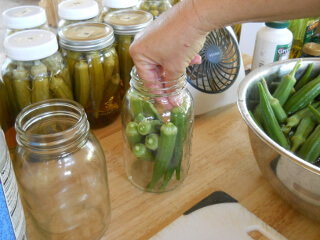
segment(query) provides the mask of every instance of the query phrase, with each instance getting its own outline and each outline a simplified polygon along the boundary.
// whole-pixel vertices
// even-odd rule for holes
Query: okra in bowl
[[[319,162],[320,138],[320,123],[317,117],[317,110],[320,114],[320,58],[305,58],[280,61],[263,66],[249,73],[241,83],[238,90],[238,109],[249,128],[248,132],[252,150],[256,160],[263,174],[280,196],[303,214],[320,222],[320,166]],[[306,83],[302,82],[306,79]]]

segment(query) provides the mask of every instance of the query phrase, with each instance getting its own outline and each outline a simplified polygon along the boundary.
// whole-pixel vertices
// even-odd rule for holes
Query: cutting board
[[[287,239],[245,208],[234,198],[222,191],[216,191],[191,208],[180,217],[150,239],[151,240],[223,240],[250,240],[255,239],[283,240]]]

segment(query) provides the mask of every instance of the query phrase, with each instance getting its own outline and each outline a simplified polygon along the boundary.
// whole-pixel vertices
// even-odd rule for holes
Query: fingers
[[[198,54],[192,59],[192,60],[189,65],[197,64],[201,64],[202,60],[201,56]]]

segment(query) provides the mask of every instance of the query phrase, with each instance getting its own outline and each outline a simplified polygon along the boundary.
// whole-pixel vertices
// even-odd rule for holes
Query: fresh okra
[[[159,145],[159,135],[155,133],[150,133],[152,134],[147,135],[145,139],[145,146],[149,149],[154,151],[158,149]]]
[[[138,132],[142,135],[147,135],[153,133],[158,132],[158,128],[159,130],[162,123],[160,120],[147,120],[147,119],[139,123],[137,128]]]
[[[297,83],[295,87],[295,89],[298,91],[299,90],[305,85],[309,82],[311,73],[313,69],[314,63],[310,63],[308,66],[306,71],[302,77]]]
[[[39,60],[34,62],[34,66],[31,69],[31,74],[33,79],[32,82],[32,103],[33,103],[44,100],[50,99],[49,81],[47,71],[47,67],[42,63]]]
[[[130,148],[132,149],[135,144],[140,143],[141,143],[143,138],[142,137],[139,133],[137,129],[138,125],[136,122],[129,122],[126,127],[125,132],[126,137],[128,141]]]
[[[319,124],[316,128],[306,140],[301,147],[298,153],[299,156],[306,161],[313,163],[319,158],[320,154],[320,126]]]
[[[145,145],[141,143],[138,143],[133,146],[132,150],[134,154],[138,159],[148,161],[154,161],[154,157],[152,153]]]

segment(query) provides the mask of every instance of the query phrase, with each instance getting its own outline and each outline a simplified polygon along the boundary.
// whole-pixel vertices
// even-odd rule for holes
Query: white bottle
[[[286,28],[290,25],[288,21],[278,21],[274,22],[266,22],[265,24],[266,26],[260,29],[257,33],[256,39],[251,70],[253,70],[263,65],[281,60],[288,59],[293,39],[293,35],[291,31]]]
[[[26,240],[26,225],[24,213],[18,191],[18,188],[15,175],[11,161],[9,153],[5,140],[4,133],[0,127],[0,240],[8,240],[12,239],[21,240]]]

